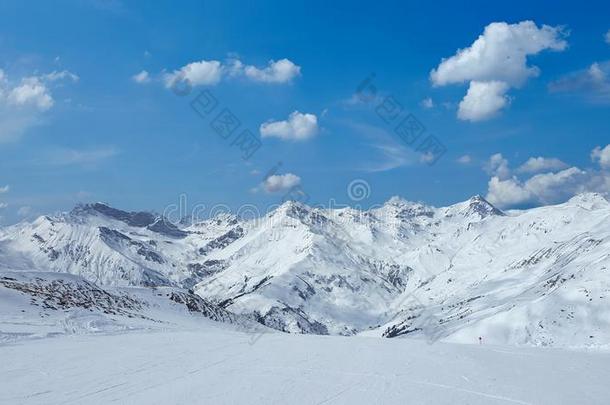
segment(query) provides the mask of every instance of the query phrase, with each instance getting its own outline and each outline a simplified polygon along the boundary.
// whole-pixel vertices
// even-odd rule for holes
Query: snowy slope
[[[571,404],[606,405],[610,396],[610,354],[535,348],[521,348],[484,345],[427,344],[413,339],[381,339],[278,334],[265,335],[252,346],[248,334],[232,332],[205,325],[198,330],[145,333],[138,331],[127,334],[61,337],[0,346],[0,403],[13,404],[186,404],[429,404],[433,405],[456,404],[486,405],[531,404],[541,405]]]
[[[488,343],[572,346],[608,346],[610,342],[610,204],[599,194],[582,194],[560,205],[503,213],[479,196],[448,207],[437,208],[396,198],[371,211],[317,209],[290,201],[263,217],[248,221],[225,215],[195,224],[174,226],[159,216],[145,213],[128,213],[100,204],[81,206],[63,216],[45,217],[4,229],[0,237],[0,268],[17,271],[30,270],[72,273],[103,286],[166,286],[192,288],[202,297],[234,313],[256,318],[262,324],[287,332],[397,337],[410,336],[470,343],[482,336]]]
[[[146,288],[138,287],[100,287],[78,276],[56,273],[0,271],[0,343],[52,337],[61,335],[98,334],[108,334],[137,331],[187,330],[215,324],[231,329],[251,332],[254,338],[270,330],[251,320],[231,313],[185,290],[174,287]]]

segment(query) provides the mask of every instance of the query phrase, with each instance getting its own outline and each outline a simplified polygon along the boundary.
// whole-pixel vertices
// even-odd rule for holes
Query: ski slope
[[[0,345],[0,403],[5,404],[220,404],[559,404],[607,404],[610,400],[610,353],[484,345],[462,345],[445,343],[427,344],[424,340],[302,335],[270,333],[253,342],[251,334],[227,330],[206,323],[199,328],[153,332],[140,331],[118,334],[74,335],[23,341]]]

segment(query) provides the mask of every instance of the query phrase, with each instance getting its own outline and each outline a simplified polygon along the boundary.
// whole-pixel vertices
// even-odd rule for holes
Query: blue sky
[[[0,215],[4,224],[43,213],[69,209],[77,202],[103,201],[124,209],[162,210],[186,193],[189,204],[225,204],[235,209],[244,203],[264,207],[281,201],[290,190],[306,194],[310,204],[344,203],[365,206],[381,203],[394,195],[435,205],[450,204],[480,193],[502,208],[523,207],[559,202],[580,191],[609,192],[610,181],[610,71],[609,4],[605,3],[571,4],[512,2],[506,6],[477,1],[466,5],[431,2],[306,2],[291,5],[280,2],[191,1],[181,3],[107,0],[0,2]],[[237,132],[248,128],[263,144],[251,158],[244,160],[239,149],[213,131],[209,123],[222,108],[228,108],[241,123]],[[427,129],[418,142],[433,134],[447,150],[432,166],[433,153],[417,151],[398,136],[393,128],[410,113]],[[218,107],[207,120],[198,116],[189,104],[202,90],[218,99]],[[386,123],[375,110],[397,102],[403,107],[395,122]],[[359,97],[357,87],[374,72],[375,97]],[[355,181],[367,187],[364,198],[353,198],[347,186]],[[193,88],[189,95],[178,95],[168,86],[187,83]]]

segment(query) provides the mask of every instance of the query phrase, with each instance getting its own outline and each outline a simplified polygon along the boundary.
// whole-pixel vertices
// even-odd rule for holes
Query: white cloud
[[[49,151],[44,159],[37,160],[44,165],[57,166],[68,166],[73,165],[90,166],[94,166],[106,160],[118,155],[119,151],[113,147],[99,147],[99,148],[80,150],[76,149],[57,149]]]
[[[409,165],[416,164],[420,158],[421,154],[400,142],[385,128],[350,120],[341,122],[346,126],[347,130],[366,140],[361,146],[355,137],[353,146],[357,148],[362,146],[369,150],[375,151],[377,153],[367,153],[367,159],[358,159],[354,166],[350,166],[350,170],[364,171],[370,173],[383,172]]]
[[[421,101],[421,106],[427,109],[430,109],[434,107],[435,106],[434,102],[431,97],[428,97]]]
[[[24,77],[16,81],[11,81],[4,71],[0,70],[0,143],[17,139],[30,128],[41,123],[45,113],[53,107],[55,102],[51,92],[52,87],[60,86],[62,80],[78,81],[78,76],[66,70],[60,72],[56,71],[46,74]]]
[[[252,80],[260,82],[273,83],[286,83],[291,81],[300,74],[301,67],[295,64],[291,61],[287,59],[283,59],[275,61],[271,60],[265,68],[261,69],[254,66],[246,66],[243,68],[246,76]]]
[[[137,83],[140,84],[145,84],[150,82],[151,80],[149,73],[145,70],[142,70],[142,71],[132,76],[132,80]]]
[[[546,49],[561,51],[567,47],[561,27],[552,27],[544,24],[540,29],[533,21],[524,21],[516,24],[501,22],[492,23],[485,27],[483,34],[467,48],[458,50],[455,55],[447,59],[443,59],[436,69],[431,70],[430,79],[435,86],[442,86],[470,82],[468,93],[460,105],[458,117],[465,120],[478,121],[489,118],[507,105],[508,99],[505,94],[512,87],[521,87],[529,78],[538,76],[540,72],[536,66],[528,66],[527,56],[537,54]]]
[[[606,103],[610,101],[610,61],[593,63],[589,68],[568,74],[561,78],[548,84],[551,92],[575,93],[587,96],[593,101]]]
[[[78,82],[80,78],[79,77],[79,76],[69,71],[65,70],[61,71],[54,71],[50,73],[43,75],[42,77],[44,80],[53,82],[54,81],[69,79],[73,82]]]
[[[561,202],[580,192],[588,190],[587,184],[590,180],[591,174],[576,167],[572,167],[555,173],[548,173],[538,174],[529,179],[525,183],[525,188],[530,191],[540,203],[545,204]]]
[[[506,83],[497,81],[484,82],[472,81],[466,95],[459,104],[457,115],[459,119],[474,122],[485,120],[492,118],[502,109],[508,105],[510,101],[506,94],[509,88]]]
[[[442,61],[436,69],[432,70],[430,76],[434,85],[440,86],[471,81],[503,81],[514,87],[521,86],[528,78],[539,75],[539,68],[527,65],[527,56],[535,55],[546,49],[560,51],[565,49],[567,44],[563,39],[562,27],[552,27],[545,24],[539,29],[533,21],[524,21],[516,24],[508,24],[504,22],[492,23],[485,27],[484,32],[470,47],[458,50],[456,55]]]
[[[45,111],[53,107],[54,101],[46,85],[37,77],[29,77],[22,79],[21,84],[11,90],[6,97],[9,104],[17,106],[34,106],[41,111]]]
[[[262,185],[266,192],[271,193],[287,190],[300,184],[301,178],[295,174],[289,173],[281,175],[273,175],[266,178]]]
[[[388,171],[410,164],[414,161],[414,153],[408,149],[397,143],[385,143],[381,144],[376,144],[371,146],[381,153],[381,159],[378,161],[368,163],[358,169],[371,173]]]
[[[488,187],[488,192],[486,196],[487,200],[498,207],[503,208],[525,204],[531,202],[533,196],[518,181],[518,180],[514,178],[502,180],[495,176],[489,180]]]
[[[610,30],[608,30],[605,35],[604,38],[605,38],[605,42],[608,44],[610,44]]]
[[[458,163],[466,165],[471,163],[472,161],[472,159],[470,155],[465,155],[461,156],[456,160],[457,162]]]
[[[490,202],[502,208],[526,204],[549,204],[562,202],[579,193],[589,191],[608,191],[599,189],[599,175],[593,172],[584,171],[576,167],[572,167],[555,173],[545,173],[536,175],[522,183],[515,177],[503,181],[494,176],[490,181],[487,198]]]
[[[531,157],[517,169],[517,172],[524,173],[538,173],[546,171],[554,171],[564,169],[568,167],[568,165],[562,161],[556,158]]]
[[[165,84],[167,88],[171,88],[176,84],[183,81],[188,81],[192,86],[211,85],[215,85],[221,80],[222,74],[222,66],[221,62],[214,60],[208,61],[202,60],[200,61],[190,63],[175,71],[164,75]]]
[[[216,85],[224,78],[229,77],[244,77],[252,81],[268,83],[289,83],[296,77],[300,75],[301,67],[287,59],[283,59],[276,61],[271,60],[266,67],[260,68],[250,65],[246,65],[235,57],[230,57],[224,63],[217,60],[203,60],[190,63],[170,73],[164,73],[163,80],[167,88],[172,88],[179,83],[188,81],[191,86]],[[146,71],[143,71],[131,78],[139,83],[143,83],[140,79],[146,80],[150,78]]]
[[[315,136],[319,131],[317,118],[314,114],[302,113],[298,111],[294,111],[289,116],[287,120],[279,121],[271,121],[261,124],[260,129],[261,136],[264,138],[275,137],[285,140],[301,141],[309,139]]]
[[[490,175],[497,177],[502,180],[506,179],[510,176],[511,172],[509,166],[508,160],[504,158],[501,153],[496,153],[490,157],[484,168]]]
[[[605,169],[610,169],[610,144],[602,148],[599,146],[595,147],[591,153],[591,158],[593,162],[598,162],[601,167]]]
[[[9,185],[5,185],[5,186],[0,187],[0,194],[3,193],[5,193],[9,191],[10,190],[10,186]]]
[[[596,147],[591,154],[592,158],[600,164],[602,170],[592,169],[583,170],[577,167],[570,167],[556,172],[552,171],[538,174],[523,181],[515,176],[508,178],[501,178],[494,175],[488,183],[487,199],[492,203],[502,208],[524,205],[541,205],[562,202],[577,194],[585,192],[595,192],[608,195],[610,191],[610,173],[605,169],[609,167],[604,165],[610,162],[604,159],[610,158],[610,145],[604,148]],[[537,167],[538,163],[534,163],[532,167]],[[546,159],[547,163],[553,159]]]

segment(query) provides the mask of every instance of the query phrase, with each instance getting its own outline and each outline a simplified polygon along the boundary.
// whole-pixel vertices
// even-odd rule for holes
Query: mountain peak
[[[482,219],[491,216],[504,216],[505,214],[494,206],[481,195],[475,195],[468,200],[448,207],[445,210],[445,214],[448,216],[478,217]]]
[[[157,233],[172,237],[183,238],[188,234],[177,227],[164,217],[148,212],[143,211],[137,212],[129,212],[114,208],[107,204],[101,202],[86,204],[79,204],[71,211],[70,215],[74,217],[81,218],[91,216],[101,216],[111,219],[120,221],[132,227],[145,228]]]
[[[421,216],[431,217],[433,214],[433,208],[422,203],[418,202],[409,201],[401,197],[393,196],[386,202],[382,208],[383,215],[389,215],[396,218],[405,219]]]
[[[567,204],[579,206],[586,209],[601,209],[610,207],[610,203],[606,197],[602,193],[589,192],[585,192],[577,195],[568,200]]]
[[[468,209],[467,214],[479,214],[482,218],[493,215],[497,215],[501,216],[505,215],[502,211],[498,209],[494,206],[481,195],[475,195],[468,200]]]
[[[106,217],[124,222],[131,226],[138,227],[145,227],[153,224],[157,219],[159,217],[149,212],[129,212],[111,207],[109,204],[101,202],[97,202],[95,203],[78,205],[72,210],[71,214],[76,216],[91,215],[95,215],[100,214]]]
[[[289,200],[280,205],[271,215],[272,216],[280,215],[289,217],[295,219],[308,226],[320,225],[328,222],[328,219],[320,209],[313,208],[301,202],[297,201]]]

